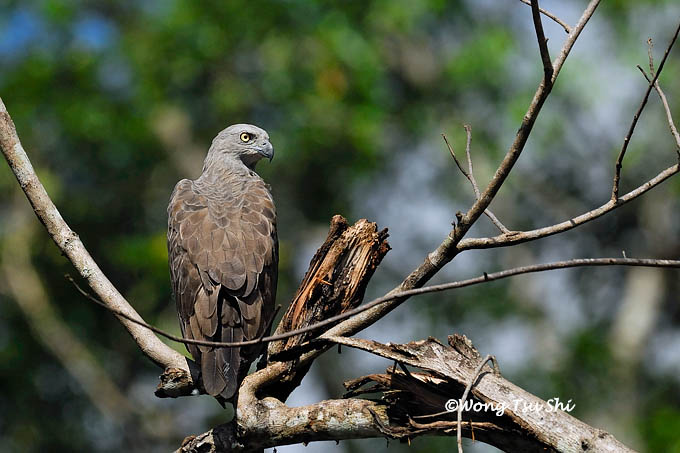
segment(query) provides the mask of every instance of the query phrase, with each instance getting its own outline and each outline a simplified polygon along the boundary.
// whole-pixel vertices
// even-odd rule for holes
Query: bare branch
[[[469,393],[487,362],[491,361],[497,374],[500,374],[497,362],[495,356],[491,355],[487,355],[478,365],[472,377],[466,386],[462,396],[461,397],[457,412],[457,438],[458,452],[463,453],[462,440],[462,418],[464,403],[467,399]]]
[[[468,163],[468,171],[470,176],[470,180],[473,186],[477,200],[481,199],[481,194],[474,176],[473,165],[471,154],[471,126],[466,124],[464,128],[466,132],[466,156]],[[509,234],[510,232],[491,211],[488,207],[484,212],[487,216],[502,233]]]
[[[108,306],[85,291],[69,276],[67,277],[76,287],[79,292],[92,301],[117,315],[154,332],[170,340],[186,344],[193,344],[218,348],[239,347],[284,340],[293,337],[318,330],[368,310],[382,304],[393,300],[476,285],[523,274],[578,267],[593,266],[623,266],[646,267],[680,268],[680,261],[655,259],[637,259],[625,258],[584,258],[534,265],[518,267],[492,273],[483,273],[481,276],[464,280],[422,287],[382,296],[355,308],[299,329],[288,331],[284,333],[262,337],[258,339],[235,342],[215,342],[199,340],[187,339],[173,335],[143,321],[133,318],[122,312],[115,312]]]
[[[543,105],[550,93],[553,85],[576,40],[599,4],[599,0],[591,0],[576,26],[563,45],[559,55],[552,66],[553,70],[551,78],[542,80],[533,98],[512,144],[498,168],[492,180],[482,194],[480,200],[472,206],[458,226],[453,230],[453,235],[449,235],[451,242],[457,244],[476,221],[485,209],[489,206],[522,153],[532,129]]]
[[[413,373],[390,367],[386,374],[374,374],[354,379],[345,386],[356,394],[383,392],[384,398],[367,400],[355,398],[323,401],[308,406],[291,408],[271,397],[258,398],[256,392],[275,381],[285,364],[278,362],[246,377],[240,390],[238,403],[239,413],[237,421],[217,427],[186,442],[178,452],[250,452],[269,447],[294,443],[352,438],[385,437],[407,441],[419,435],[453,436],[457,425],[454,412],[447,410],[449,400],[460,401],[463,391],[472,381],[469,392],[471,400],[487,402],[497,410],[466,410],[465,415],[470,421],[463,424],[463,435],[483,441],[506,451],[540,452],[549,451],[631,451],[609,434],[585,424],[561,410],[555,410],[548,403],[516,386],[493,368],[485,367],[483,359],[465,336],[454,335],[449,337],[449,346],[432,339],[402,344],[384,344],[355,338],[329,337],[326,341],[359,349],[420,370]],[[357,387],[373,382],[379,384],[363,391]],[[537,410],[522,410],[523,403]]]
[[[542,81],[539,85],[521,124],[514,141],[491,181],[479,199],[437,248],[426,257],[422,264],[415,269],[403,280],[401,284],[387,294],[390,295],[421,286],[457,255],[458,251],[457,246],[469,229],[488,207],[507,177],[524,148],[529,135],[543,104],[549,95],[552,85],[558,76],[574,44],[599,4],[601,0],[591,0],[574,28],[566,40],[553,65],[554,71],[548,84]],[[402,303],[406,299],[402,297],[383,304],[345,321],[329,330],[325,335],[351,335],[371,325]],[[313,351],[302,357],[301,362],[311,360],[323,351]]]
[[[186,344],[194,344],[218,348],[239,347],[284,340],[293,337],[318,330],[371,309],[377,306],[394,300],[403,299],[418,295],[443,291],[481,284],[523,274],[578,267],[595,266],[620,266],[680,268],[680,261],[673,260],[651,259],[616,258],[582,258],[513,268],[492,273],[484,273],[480,276],[464,280],[416,288],[382,296],[355,308],[305,327],[274,335],[262,337],[258,339],[236,342],[216,342],[186,339],[172,335],[145,322],[132,318],[121,312],[113,312],[117,316],[123,317],[170,340]],[[113,311],[110,307],[88,294],[76,285],[79,291],[94,302],[108,310]]]
[[[662,170],[658,175],[616,200],[611,200],[599,207],[578,216],[557,224],[529,231],[515,232],[511,236],[503,235],[487,238],[471,238],[462,240],[457,246],[459,253],[465,250],[503,247],[539,239],[570,230],[600,217],[614,210],[635,199],[657,186],[676,174],[680,172],[680,163]]]
[[[461,172],[471,184],[475,195],[475,199],[479,201],[480,193],[473,171],[473,166],[470,152],[471,136],[471,129],[469,125],[464,125],[466,132],[467,139],[466,140],[466,154],[468,165],[468,170],[466,171],[457,158],[454,151],[445,134],[441,134],[449,151],[457,166]],[[503,233],[509,233],[509,231],[488,208],[483,212],[499,229]]]
[[[257,418],[257,424],[231,423],[220,425],[205,433],[192,437],[179,448],[175,453],[247,453],[261,452],[267,448],[313,441],[339,441],[345,439],[379,438],[384,436],[380,429],[381,424],[390,424],[383,404],[363,399],[341,399],[321,401],[311,405],[299,407],[289,407],[274,398],[267,398],[266,403],[253,406],[238,405],[239,411],[243,413],[242,418],[254,415],[251,419]]]
[[[362,219],[350,226],[344,217],[336,215],[332,218],[328,236],[311,259],[308,269],[293,298],[276,329],[275,334],[280,334],[306,327],[358,306],[363,300],[365,289],[374,272],[390,248],[387,239],[387,229],[379,230],[375,223]],[[272,355],[312,338],[304,335],[289,340],[270,344],[268,348],[268,355]]]
[[[481,196],[475,177],[474,178],[473,164],[471,156],[471,125],[466,124],[463,126],[466,132],[466,148],[465,148],[468,165],[469,178],[475,192],[476,199],[478,200]]]
[[[472,382],[476,382],[469,392],[478,401],[489,403],[496,408],[505,408],[499,412],[467,410],[467,414],[473,422],[489,424],[474,436],[505,451],[620,451],[631,451],[610,435],[589,426],[560,410],[525,411],[518,407],[516,401],[546,408],[549,404],[512,384],[493,368],[482,369],[482,378],[477,378],[479,366],[484,360],[466,337],[458,335],[449,336],[449,347],[432,338],[405,344],[384,344],[364,339],[332,336],[326,339],[331,342],[359,349],[424,371],[423,373],[413,373],[409,379],[398,379],[394,376],[375,375],[367,376],[372,381],[374,377],[390,386],[387,390],[396,390],[386,413],[406,412],[408,417],[428,415],[447,407],[447,400],[452,398],[460,405],[464,399],[457,396]],[[523,436],[524,439],[535,438],[524,443],[508,444],[503,432],[516,428],[525,433],[541,433],[535,436]],[[436,421],[425,425],[433,428],[439,424],[444,431],[457,425],[454,412],[439,416]],[[404,417],[389,419],[394,426],[390,431],[399,433]]]
[[[542,8],[539,8],[540,13],[551,19],[561,26],[567,34],[571,33],[571,27],[555,15],[546,10]],[[531,6],[531,0],[519,0],[525,4]]]
[[[654,87],[662,102],[666,115],[669,126],[670,131],[675,141],[676,145],[676,151],[680,160],[680,135],[675,125],[669,105],[666,97],[657,79]],[[640,70],[647,80],[651,82],[651,79],[647,75],[643,69],[638,65],[638,69]]]
[[[679,23],[669,44],[666,49],[658,69],[654,75],[653,79],[649,83],[647,89],[639,106],[633,118],[632,122],[626,135],[624,141],[622,148],[617,158],[615,166],[615,173],[613,183],[611,199],[615,201],[618,199],[620,180],[620,175],[622,167],[622,163],[628,146],[640,116],[646,105],[650,94],[656,83],[662,71],[667,58],[680,32],[680,25]]]
[[[478,198],[478,188],[476,188],[476,185],[470,177],[469,173],[467,172],[457,158],[454,151],[447,138],[445,134],[441,134],[454,161],[461,172],[472,184],[475,189],[476,198]]]
[[[122,296],[104,274],[86,249],[76,233],[70,229],[49,197],[34,170],[32,165],[21,144],[13,122],[1,98],[0,101],[0,146],[3,154],[37,216],[44,225],[55,243],[70,261],[100,299],[115,313],[124,313],[126,317],[118,316],[120,321],[130,334],[143,352],[151,361],[164,368],[180,368],[189,372],[189,366],[185,357],[162,342],[146,328],[131,320],[143,321],[139,315]]]
[[[662,102],[666,115],[670,131],[676,143],[676,151],[680,160],[680,136],[674,122],[668,101],[657,80],[654,84],[654,87]],[[654,75],[654,66],[652,54],[652,46],[653,46],[651,38],[648,39],[649,49],[649,64],[650,72]],[[651,83],[651,80],[640,65],[637,65],[638,68],[649,83]]]
[[[430,293],[439,292],[481,284],[523,274],[542,272],[552,270],[591,266],[622,266],[680,268],[680,260],[639,259],[625,258],[582,258],[535,265],[523,266],[492,273],[484,273],[480,276],[469,279],[412,289],[380,297],[351,310],[300,330],[317,329],[342,319],[350,317],[372,309],[393,300],[404,300],[410,297]],[[325,333],[310,343],[322,342],[329,335]],[[288,351],[289,355],[295,355],[299,349]],[[284,335],[297,335],[297,331],[291,331]],[[310,345],[302,344],[303,350]],[[267,337],[262,341],[268,341]],[[279,357],[273,359],[285,359]]]
[[[544,77],[546,82],[551,79],[553,72],[553,66],[550,57],[546,38],[545,38],[538,5],[538,0],[531,0],[531,5],[533,21],[539,47],[541,57],[544,69]]]

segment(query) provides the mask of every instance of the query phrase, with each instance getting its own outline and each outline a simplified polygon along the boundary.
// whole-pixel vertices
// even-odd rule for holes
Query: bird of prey
[[[267,185],[253,169],[261,158],[273,159],[274,152],[267,133],[256,126],[237,123],[221,131],[213,141],[204,163],[202,174],[195,180],[182,179],[174,188],[168,208],[168,245],[170,272],[183,338],[227,342],[256,339],[266,334],[270,326],[276,292],[278,253],[275,206]],[[200,367],[204,388],[208,394],[228,400],[233,398],[251,364],[263,351],[263,345],[219,349],[188,344],[187,348]]]

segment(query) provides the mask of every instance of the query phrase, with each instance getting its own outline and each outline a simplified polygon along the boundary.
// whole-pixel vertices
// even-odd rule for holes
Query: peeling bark
[[[478,376],[477,369],[482,359],[466,336],[450,336],[448,346],[433,338],[406,344],[385,344],[353,338],[335,337],[327,341],[360,349],[396,361],[385,373],[364,376],[346,383],[348,399],[329,400],[298,408],[292,408],[271,397],[259,399],[256,395],[258,389],[275,379],[278,364],[247,377],[241,389],[236,421],[218,427],[187,442],[179,451],[186,452],[257,451],[268,447],[304,442],[372,437],[384,437],[406,441],[422,435],[456,436],[457,430],[456,411],[447,411],[447,400],[460,399],[466,386],[474,380],[468,400],[481,406],[486,403],[491,408],[463,411],[462,434],[510,452],[632,452],[608,433],[589,426],[511,383],[487,365]],[[358,399],[357,395],[381,394],[380,400]]]
[[[463,435],[477,439],[506,451],[540,452],[551,451],[615,451],[620,452],[631,451],[609,434],[586,424],[508,381],[487,365],[478,377],[475,369],[482,360],[478,352],[465,336],[449,336],[449,346],[444,345],[434,338],[406,344],[382,344],[371,341],[352,338],[338,337],[328,339],[335,343],[357,348],[395,361],[395,365],[384,374],[368,375],[345,384],[352,395],[379,390],[383,393],[383,400],[387,405],[387,412],[392,428],[384,432],[392,437],[402,438],[425,434],[455,434],[457,429],[456,412],[446,410],[447,401],[460,398],[466,386],[474,380],[469,396],[470,404],[478,403],[479,410],[463,411]],[[422,372],[410,372],[405,365],[417,368]],[[372,382],[372,387],[362,389]]]
[[[311,260],[308,270],[293,299],[277,328],[275,334],[280,334],[309,326],[354,308],[361,303],[367,285],[375,270],[389,249],[387,229],[379,231],[375,223],[362,219],[350,226],[342,216],[336,215],[332,219],[328,236]],[[316,331],[306,333],[280,341],[270,343],[268,349],[268,362],[295,360],[301,353],[300,345],[305,344],[309,345],[308,341],[323,332]],[[310,367],[311,363],[300,367],[290,367],[290,371],[278,382],[271,395],[283,401],[298,386]],[[333,326],[331,324],[322,330],[325,331]]]

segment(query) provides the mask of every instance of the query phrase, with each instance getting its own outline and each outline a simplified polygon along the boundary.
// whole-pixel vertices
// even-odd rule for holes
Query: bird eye
[[[250,141],[251,139],[251,135],[248,133],[244,132],[240,134],[240,138],[242,142],[246,143]]]

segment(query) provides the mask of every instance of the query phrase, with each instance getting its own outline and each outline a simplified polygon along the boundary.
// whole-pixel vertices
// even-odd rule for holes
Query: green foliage
[[[652,413],[650,414],[646,429],[651,441],[650,444],[650,451],[655,451],[680,452],[680,439],[678,439],[678,433],[680,429],[680,411],[675,407],[662,406],[653,409]]]

